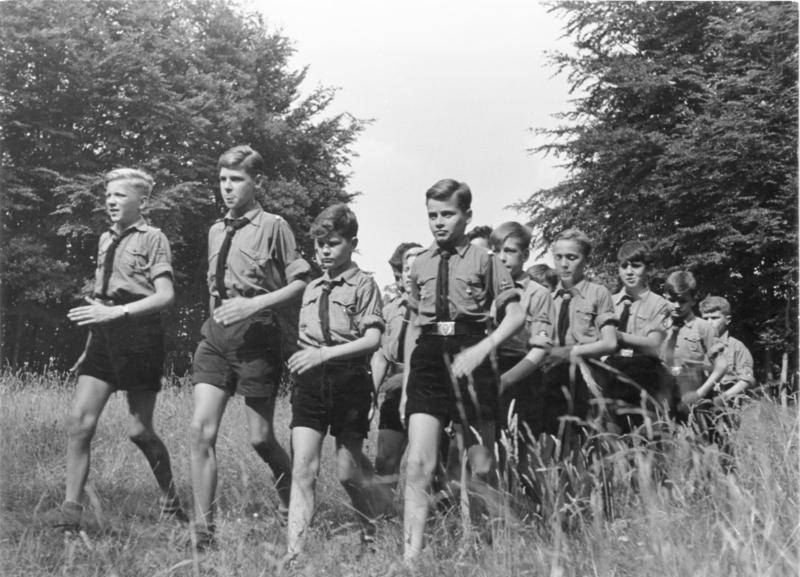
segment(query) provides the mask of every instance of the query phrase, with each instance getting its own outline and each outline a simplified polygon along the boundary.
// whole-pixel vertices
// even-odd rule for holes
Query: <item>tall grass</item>
[[[519,482],[501,483],[500,498],[509,510],[499,518],[477,520],[476,531],[468,530],[457,510],[433,516],[427,531],[429,539],[418,570],[423,575],[676,576],[789,576],[800,572],[798,473],[799,428],[797,411],[764,399],[748,404],[737,413],[740,424],[731,434],[729,456],[699,439],[686,427],[676,427],[657,451],[646,438],[621,441],[598,436],[579,457],[560,467],[545,460],[525,473],[536,478],[541,497],[536,505],[518,493]],[[92,524],[83,538],[66,538],[43,521],[63,497],[66,413],[75,383],[52,371],[43,375],[7,371],[1,375],[2,525],[0,529],[0,570],[4,576],[69,575],[163,576],[170,575],[270,575],[278,572],[276,562],[285,548],[284,530],[275,512],[277,501],[270,472],[247,444],[241,399],[233,400],[225,415],[219,442],[219,550],[197,557],[190,551],[188,529],[176,522],[158,521],[157,490],[145,461],[125,434],[127,407],[123,395],[113,396],[102,418],[93,446],[90,485],[98,500],[100,522]],[[318,488],[319,506],[307,547],[307,559],[291,571],[303,575],[383,575],[401,559],[402,527],[397,518],[380,522],[376,552],[362,552],[355,516],[333,473],[332,443],[328,441]],[[169,450],[182,499],[190,503],[188,425],[192,407],[190,386],[174,379],[158,398],[156,425]],[[288,445],[289,402],[281,397],[276,408],[276,426],[280,442]]]

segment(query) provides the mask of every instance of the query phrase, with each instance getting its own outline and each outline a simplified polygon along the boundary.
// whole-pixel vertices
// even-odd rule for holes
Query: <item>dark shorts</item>
[[[291,397],[292,417],[290,428],[301,427],[311,428],[324,434],[330,429],[330,434],[335,437],[347,434],[363,439],[367,437],[369,430],[369,414],[372,403],[373,383],[365,364],[351,364],[327,363],[297,377],[294,384]]]
[[[204,338],[198,345],[193,361],[193,383],[206,383],[225,390],[232,394],[237,393],[246,397],[271,397],[277,389],[281,376],[282,367],[281,354],[281,331],[273,315],[267,312],[228,326],[222,326],[210,317],[204,324],[201,331]]]
[[[444,337],[432,335],[423,335],[418,339],[410,361],[410,369],[407,391],[406,416],[416,413],[424,413],[449,421],[462,422],[461,412],[462,408],[469,426],[477,426],[479,421],[492,422],[496,419],[499,405],[498,396],[498,387],[499,377],[494,371],[488,358],[476,368],[472,375],[472,379],[458,379],[458,390],[461,401],[460,407],[448,368],[445,363],[445,357],[451,359],[462,350],[479,342],[486,336],[481,334]]]
[[[402,394],[402,387],[403,373],[399,372],[388,378],[383,384],[381,390],[383,397],[380,407],[379,424],[378,429],[406,432],[400,417],[400,405]]]
[[[502,427],[508,427],[509,419],[515,415],[517,416],[518,429],[525,438],[529,427],[532,431],[537,428],[537,420],[541,412],[540,399],[542,392],[542,372],[538,369],[524,379],[505,390],[500,399],[500,411],[498,415],[498,421]],[[498,366],[501,374],[509,370],[522,360],[522,357],[499,357]],[[513,400],[514,404],[513,414],[511,410],[511,404]]]
[[[156,392],[160,390],[165,358],[164,333],[160,316],[156,315],[126,319],[103,325],[97,325],[91,329],[91,336],[85,359],[79,368],[78,375],[90,376],[106,382],[117,390],[132,391],[151,391]]]

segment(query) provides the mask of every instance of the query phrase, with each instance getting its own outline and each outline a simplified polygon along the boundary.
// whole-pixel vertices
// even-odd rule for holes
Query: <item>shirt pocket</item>
[[[239,249],[241,257],[242,273],[248,278],[257,280],[264,277],[264,272],[269,256],[261,252],[252,249],[244,248]]]
[[[480,275],[469,275],[465,277],[457,277],[451,286],[451,299],[459,310],[463,310],[469,313],[473,313],[478,314],[486,312],[486,296],[487,292],[484,280]]]
[[[122,265],[131,271],[135,275],[147,276],[151,267],[148,254],[145,250],[137,247],[125,248],[122,257]]]
[[[703,349],[700,335],[695,333],[689,333],[684,336],[685,345],[687,350],[696,356],[703,356]]]
[[[319,307],[318,309],[319,294],[313,294],[311,295],[304,295],[301,306],[298,323],[299,329],[302,332],[308,334],[308,330],[310,327],[319,326]]]
[[[437,279],[436,275],[430,275],[424,276],[418,276],[417,283],[419,294],[419,298],[420,304],[424,304],[426,307],[435,307],[435,303]]]
[[[578,305],[575,309],[575,313],[574,317],[575,323],[575,327],[573,327],[573,333],[577,336],[581,337],[591,342],[597,339],[597,332],[595,320],[597,316],[596,311],[591,307],[583,305]]]
[[[338,290],[331,294],[329,303],[330,326],[331,332],[344,337],[359,334],[357,319],[356,320],[357,310],[355,288],[346,287],[349,290]]]

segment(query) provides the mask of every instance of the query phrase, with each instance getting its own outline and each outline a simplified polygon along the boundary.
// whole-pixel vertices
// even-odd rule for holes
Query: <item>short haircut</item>
[[[491,226],[485,225],[481,225],[472,228],[471,230],[466,233],[466,235],[469,240],[473,240],[477,238],[482,238],[487,240],[488,242],[492,234],[493,230]]]
[[[264,161],[262,156],[256,151],[248,145],[239,145],[231,148],[226,151],[219,157],[218,164],[218,168],[224,168],[244,170],[249,175],[253,177],[264,172]]]
[[[104,175],[104,185],[107,187],[111,182],[121,180],[128,182],[130,187],[136,190],[141,197],[147,198],[151,193],[154,186],[154,179],[146,172],[140,169],[132,168],[119,168],[110,171]]]
[[[415,247],[421,247],[420,244],[412,242],[405,242],[398,245],[392,254],[388,262],[390,266],[393,270],[401,270],[403,266],[404,256],[409,249]]]
[[[512,221],[501,223],[492,231],[489,241],[490,247],[494,250],[499,250],[507,239],[511,238],[517,240],[522,250],[529,250],[532,236],[528,228],[518,222]]]
[[[317,216],[312,225],[310,231],[311,236],[316,239],[322,238],[327,236],[334,232],[339,234],[346,239],[351,240],[357,236],[358,230],[358,222],[354,213],[347,205],[340,203],[331,206],[325,209]]]
[[[403,255],[403,263],[407,262],[410,257],[415,257],[421,253],[425,249],[420,246],[412,246],[405,251]]]
[[[648,267],[652,266],[653,262],[653,257],[652,252],[648,244],[642,241],[636,240],[629,240],[622,244],[617,253],[617,263],[630,262],[642,262]]]
[[[582,231],[578,229],[567,229],[558,234],[552,243],[554,244],[559,241],[564,240],[576,242],[580,247],[581,251],[585,257],[589,258],[592,248],[592,243],[588,236]]]
[[[552,291],[555,290],[558,285],[558,276],[555,270],[546,264],[540,263],[542,264],[535,264],[528,268],[526,272],[531,279]]]
[[[675,271],[668,276],[664,284],[664,292],[679,296],[689,295],[693,298],[696,296],[697,284],[694,275],[688,271]]]
[[[471,209],[472,194],[468,184],[452,179],[444,179],[437,182],[426,191],[426,200],[446,201],[455,196],[456,205],[463,213]]]
[[[699,310],[703,313],[711,313],[719,311],[724,315],[729,316],[731,313],[731,307],[729,301],[723,297],[717,296],[709,296],[699,303]]]

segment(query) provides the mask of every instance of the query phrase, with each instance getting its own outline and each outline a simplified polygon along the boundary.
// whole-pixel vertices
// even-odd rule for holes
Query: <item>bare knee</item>
[[[73,411],[69,416],[67,430],[70,441],[76,442],[88,441],[92,438],[96,430],[98,421],[98,417],[94,415],[80,412]]]
[[[190,425],[190,435],[192,451],[198,453],[207,451],[214,447],[217,439],[218,427],[211,423],[198,420],[193,420]]]
[[[424,457],[420,455],[409,455],[407,462],[407,477],[410,482],[415,483],[427,483],[432,479],[436,465],[436,461]]]
[[[319,458],[305,457],[298,458],[296,455],[293,461],[292,476],[293,482],[304,487],[311,487],[315,483],[319,469]]]

